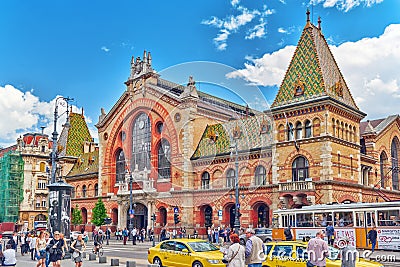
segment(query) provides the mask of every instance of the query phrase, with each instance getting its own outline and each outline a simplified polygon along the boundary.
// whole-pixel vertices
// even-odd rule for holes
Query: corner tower
[[[355,189],[350,193],[344,189],[350,185],[358,184],[360,177],[360,166],[359,123],[365,115],[357,106],[323,35],[321,28],[321,20],[318,18],[318,26],[313,25],[308,18],[311,12],[307,11],[307,21],[293,56],[271,108],[275,121],[277,146],[273,174],[275,182],[279,183],[279,193],[282,206],[293,207],[317,203],[338,202],[345,200],[360,201]]]

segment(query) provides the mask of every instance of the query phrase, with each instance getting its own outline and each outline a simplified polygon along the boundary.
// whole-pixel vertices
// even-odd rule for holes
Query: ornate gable
[[[324,96],[328,96],[356,110],[359,110],[346,84],[338,66],[321,31],[320,22],[318,27],[314,26],[308,19],[291,61],[273,104],[271,107],[273,108],[304,101]]]

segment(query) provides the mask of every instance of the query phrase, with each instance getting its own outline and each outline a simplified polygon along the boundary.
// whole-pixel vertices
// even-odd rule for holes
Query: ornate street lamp
[[[233,145],[231,146],[232,150],[234,147],[235,151],[235,218],[234,223],[235,233],[238,234],[239,234],[240,224],[240,216],[239,212],[240,208],[239,197],[239,173],[238,175],[239,169],[238,154],[238,150],[237,141],[235,141]]]
[[[54,122],[54,130],[52,134],[52,138],[53,144],[52,151],[50,155],[51,165],[51,171],[50,184],[47,186],[49,190],[49,229],[52,235],[56,231],[58,231],[64,235],[68,240],[70,237],[70,215],[71,211],[70,202],[71,192],[73,187],[63,181],[60,174],[58,181],[56,181],[57,169],[58,156],[57,147],[57,139],[58,135],[57,130],[57,121],[59,117],[58,112],[58,108],[59,100],[63,100],[67,104],[67,108],[66,112],[67,116],[67,120],[64,127],[70,127],[69,121],[69,117],[68,102],[74,99],[59,96],[55,101]]]

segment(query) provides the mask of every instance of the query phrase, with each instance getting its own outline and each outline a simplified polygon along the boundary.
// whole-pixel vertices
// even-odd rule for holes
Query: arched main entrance
[[[159,210],[160,218],[159,220],[160,226],[164,227],[167,223],[167,211],[165,207],[161,207]]]
[[[263,204],[256,205],[258,206],[256,210],[257,212],[257,227],[269,227],[269,208],[266,204],[262,203]]]
[[[148,221],[148,210],[146,206],[140,203],[134,203],[133,205],[134,215],[132,219],[133,226],[140,229],[140,228],[144,228],[147,229]],[[127,210],[127,226],[125,227],[129,228],[130,216],[129,211],[129,207]]]
[[[207,227],[211,227],[212,225],[212,208],[210,206],[206,206],[204,210],[204,226]]]
[[[229,210],[229,217],[230,215],[229,219],[230,217],[229,223],[232,230],[234,228],[235,216],[235,205],[232,205]]]

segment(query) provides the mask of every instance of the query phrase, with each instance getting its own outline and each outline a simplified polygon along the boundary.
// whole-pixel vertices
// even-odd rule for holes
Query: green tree
[[[95,205],[94,209],[92,211],[92,223],[97,226],[100,226],[104,224],[104,220],[107,216],[105,206],[102,200],[102,198],[99,198]]]
[[[82,216],[81,210],[79,208],[78,203],[74,209],[73,209],[71,221],[72,223],[75,227],[76,229],[76,226],[82,224],[83,221]]]

